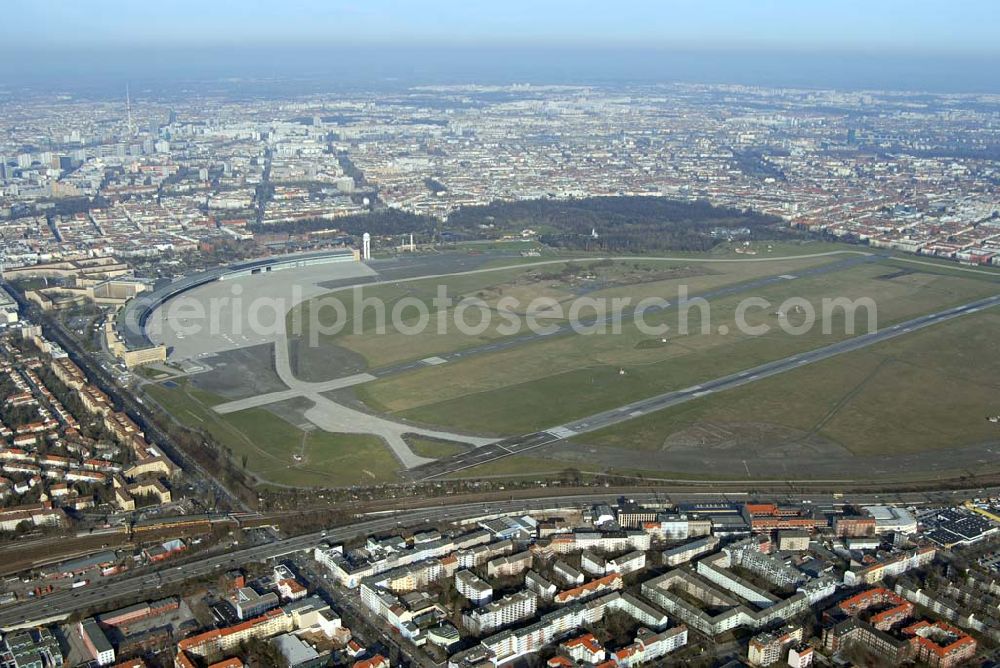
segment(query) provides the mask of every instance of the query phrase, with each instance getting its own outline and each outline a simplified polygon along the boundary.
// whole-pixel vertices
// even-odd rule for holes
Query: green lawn
[[[336,292],[307,301],[289,312],[286,320],[289,333],[301,332],[307,340],[313,340],[312,323],[317,323],[328,331],[341,322],[345,325],[335,334],[318,333],[316,337],[321,345],[339,345],[361,354],[371,366],[381,366],[404,360],[421,358],[474,345],[499,336],[495,327],[475,337],[464,336],[453,327],[446,334],[439,334],[435,320],[427,330],[417,335],[402,334],[392,326],[392,309],[404,299],[420,301],[432,314],[437,310],[433,304],[439,285],[446,285],[448,296],[454,299],[476,295],[495,286],[514,285],[527,274],[538,271],[552,271],[565,266],[560,263],[539,268],[526,266],[442,279],[428,279],[380,285]],[[413,306],[401,311],[404,327],[412,325],[418,318]],[[384,326],[380,325],[375,307],[363,305],[370,301],[384,304]],[[356,324],[356,307],[361,313],[361,325]],[[564,298],[569,295],[553,291],[554,295]]]
[[[443,458],[458,454],[467,451],[468,448],[459,444],[411,435],[407,435],[405,439],[413,452],[419,456],[431,458]]]
[[[682,260],[618,260],[609,264],[586,259],[568,259],[564,262],[535,266],[546,257],[513,268],[500,268],[495,271],[387,284],[336,292],[307,301],[287,314],[288,332],[299,332],[310,340],[313,321],[328,329],[340,321],[345,325],[337,334],[318,334],[320,345],[338,345],[360,354],[374,367],[432,356],[478,345],[505,336],[498,328],[506,322],[495,313],[501,299],[515,299],[520,303],[512,312],[521,313],[534,298],[547,298],[565,304],[582,292],[593,298],[631,297],[635,302],[650,295],[676,299],[680,285],[685,285],[690,295],[760,277],[788,273],[838,260],[845,255],[756,262],[693,262]],[[494,313],[490,326],[480,334],[463,334],[454,324],[452,311],[443,332],[435,315],[421,332],[401,332],[392,326],[390,311],[404,299],[420,301],[434,315],[434,300],[441,285],[446,287],[448,296],[456,302],[464,297],[481,298]],[[361,300],[378,300],[385,304],[386,325],[380,333],[375,308],[367,307],[361,311],[360,333],[356,332],[355,304]],[[594,276],[593,280],[553,277],[570,264]],[[404,327],[411,327],[419,320],[414,308],[401,311]],[[691,254],[692,259],[715,260],[748,257],[708,254]],[[466,317],[466,322],[475,323],[479,316],[474,308]],[[342,306],[342,311],[333,305],[333,299]],[[826,248],[815,248],[812,252],[822,252]]]
[[[385,444],[376,436],[332,433],[318,430],[304,431],[262,407],[219,416],[211,406],[224,402],[223,398],[182,384],[172,388],[159,385],[146,385],[146,392],[169,413],[182,422],[210,433],[216,441],[230,450],[237,465],[241,465],[245,456],[248,470],[263,481],[281,485],[304,486],[343,486],[395,480],[399,465]]]
[[[551,478],[571,469],[577,471],[583,480],[590,479],[596,474],[609,474],[643,480],[698,481],[727,480],[725,476],[717,476],[710,470],[698,474],[623,467],[605,471],[603,466],[596,465],[590,468],[577,462],[559,459],[554,457],[544,458],[539,456],[513,455],[504,458],[468,468],[448,474],[445,478],[456,480],[461,479],[494,478],[524,479]]]
[[[764,336],[741,335],[734,326],[736,306],[745,295],[717,299],[711,303],[712,327],[720,323],[730,327],[729,334],[701,333],[697,311],[692,311],[691,336],[668,335],[667,344],[660,344],[628,324],[620,335],[559,337],[492,354],[423,369],[360,386],[357,394],[375,409],[425,423],[496,434],[521,433],[547,427],[659,393],[691,386],[703,381],[847,338],[842,312],[831,319],[832,331],[826,335],[818,326],[805,335],[791,336],[780,330],[774,311],[762,309],[751,311],[747,319],[752,325],[768,324],[773,330]],[[754,293],[776,304],[791,296],[803,295],[814,305],[823,297],[870,297],[876,301],[880,327],[998,292],[998,286],[990,280],[920,272],[897,275],[897,267],[874,264],[772,286]],[[673,312],[664,317],[676,333],[677,313]],[[789,312],[787,319],[794,324],[802,317]]]
[[[306,487],[314,486],[334,487],[371,484],[381,482],[399,482],[396,474],[400,466],[381,439],[371,435],[343,434],[320,431],[311,431],[306,436],[302,452],[303,460],[272,468],[264,468],[259,472],[265,480],[278,484]]]
[[[745,386],[634,419],[611,428],[578,437],[575,441],[592,445],[644,450],[661,448],[670,435],[705,425],[725,425],[728,432],[738,432],[740,426],[764,422],[829,439],[857,454],[885,454],[954,448],[1000,440],[1000,427],[984,419],[1000,412],[1000,356],[995,332],[1000,331],[1000,311],[995,309],[958,319],[860,351],[844,355]]]

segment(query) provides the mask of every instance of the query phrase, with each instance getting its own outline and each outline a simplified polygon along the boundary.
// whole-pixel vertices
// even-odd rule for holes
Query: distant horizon
[[[741,48],[903,51],[963,54],[1000,52],[995,28],[1000,21],[1000,5],[991,0],[843,0],[819,2],[796,0],[619,0],[615,3],[593,0],[509,0],[490,4],[461,0],[237,0],[177,0],[161,5],[122,0],[5,0],[0,42],[12,48],[158,45],[167,48],[200,48],[207,45],[302,44],[322,43],[435,45],[504,44],[608,45],[612,46]]]
[[[493,4],[453,0],[176,0],[164,6],[126,0],[6,0],[0,25],[0,85],[76,91],[94,95],[124,87],[126,81],[171,95],[173,88],[237,78],[275,81],[294,94],[296,80],[307,91],[452,83],[530,83],[615,84],[687,82],[853,90],[866,89],[969,93],[1000,93],[1000,43],[996,39],[1000,4],[994,0],[841,0],[822,2],[795,0],[545,0],[507,0]],[[268,94],[268,86],[248,86],[243,94]]]
[[[242,79],[248,95],[269,95],[265,90],[253,90],[252,81],[263,84],[273,79],[294,94],[296,81],[302,85],[301,94],[315,94],[324,90],[402,88],[421,85],[466,84],[503,84],[644,85],[674,83],[732,84],[772,87],[855,90],[882,90],[942,93],[1000,94],[1000,54],[917,53],[897,51],[749,48],[728,49],[535,44],[441,45],[368,43],[345,45],[279,45],[175,47],[111,47],[19,49],[0,48],[0,89],[22,88],[94,95],[112,94],[129,82],[137,91],[146,88],[171,96],[177,86],[194,86]]]

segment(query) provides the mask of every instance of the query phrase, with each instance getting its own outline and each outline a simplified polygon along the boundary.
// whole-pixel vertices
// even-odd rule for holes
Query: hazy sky
[[[3,0],[0,10],[0,41],[7,48],[146,45],[151,46],[270,43],[342,44],[346,42],[501,44],[528,42],[652,46],[690,48],[742,48],[899,51],[923,53],[995,53],[999,52],[1000,0],[628,0],[160,0]]]

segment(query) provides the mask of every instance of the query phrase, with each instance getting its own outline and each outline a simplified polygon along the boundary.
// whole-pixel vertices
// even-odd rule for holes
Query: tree
[[[571,484],[579,484],[581,478],[581,474],[579,470],[573,467],[569,467],[561,471],[560,478],[564,483]]]
[[[241,643],[239,653],[250,668],[288,668],[288,663],[284,656],[268,641],[257,638],[252,638]]]

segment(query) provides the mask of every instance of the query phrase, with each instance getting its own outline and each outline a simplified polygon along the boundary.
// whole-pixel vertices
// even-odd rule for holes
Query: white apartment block
[[[455,573],[454,580],[457,591],[475,605],[480,606],[491,602],[493,594],[492,586],[469,570],[462,570]]]
[[[530,618],[536,613],[538,596],[532,591],[522,591],[507,596],[503,598],[463,614],[463,624],[470,633],[476,635],[484,635],[519,621]]]

